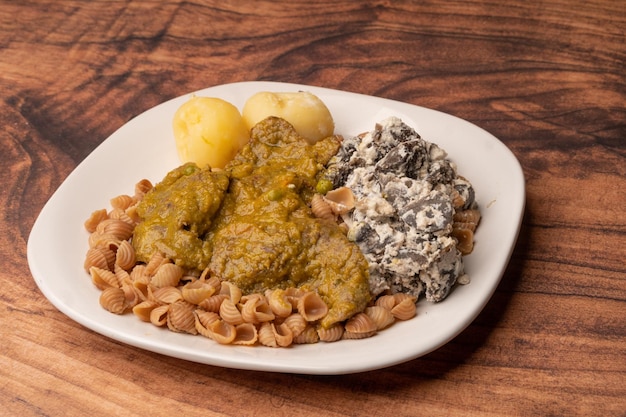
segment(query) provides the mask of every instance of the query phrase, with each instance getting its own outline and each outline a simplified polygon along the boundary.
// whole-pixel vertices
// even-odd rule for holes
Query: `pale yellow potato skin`
[[[262,120],[270,116],[281,117],[293,125],[297,132],[312,144],[334,134],[334,121],[328,108],[319,98],[310,92],[301,91],[299,92],[259,92],[251,96],[244,105],[242,113],[243,120],[249,129]]]
[[[219,98],[194,96],[182,105],[175,114],[173,120],[173,131],[179,157],[183,163],[194,162],[201,167],[208,165],[213,168],[223,168],[249,140],[249,130],[244,122],[240,112],[233,104]]]

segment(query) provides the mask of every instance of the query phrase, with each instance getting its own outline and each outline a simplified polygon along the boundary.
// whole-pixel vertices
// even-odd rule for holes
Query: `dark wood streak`
[[[623,415],[626,405],[626,221],[626,82],[624,77],[626,13],[624,2],[605,0],[395,2],[390,1],[248,2],[175,0],[166,2],[123,1],[0,2],[0,139],[2,167],[0,174],[0,308],[0,415],[258,415],[380,415],[391,409],[393,415]],[[477,124],[501,139],[521,161],[526,180],[527,207],[517,246],[497,291],[477,319],[454,340],[426,356],[382,370],[334,377],[275,374],[204,366],[143,351],[95,334],[61,314],[41,294],[29,273],[25,243],[40,209],[71,171],[111,133],[135,116],[165,100],[208,86],[244,80],[271,80],[309,84],[386,97],[448,112]]]

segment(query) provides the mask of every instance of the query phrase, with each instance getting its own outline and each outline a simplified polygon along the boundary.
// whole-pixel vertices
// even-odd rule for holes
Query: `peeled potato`
[[[223,168],[249,140],[249,132],[238,109],[227,101],[217,98],[194,96],[180,107],[174,115],[173,124],[174,135],[179,156],[182,162],[194,162],[201,167],[208,165],[213,168]]]
[[[334,130],[334,122],[329,110],[319,98],[310,92],[301,91],[282,93],[274,92],[259,92],[250,97],[246,102],[242,111],[243,120],[249,129],[262,120],[270,116],[280,117],[292,124],[297,132],[312,144],[333,134]]]

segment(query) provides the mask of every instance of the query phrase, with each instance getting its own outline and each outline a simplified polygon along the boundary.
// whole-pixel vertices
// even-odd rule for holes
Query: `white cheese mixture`
[[[461,254],[456,247],[457,242],[451,235],[454,211],[475,207],[474,192],[470,183],[457,175],[456,168],[447,158],[446,152],[435,144],[423,140],[417,132],[395,116],[378,123],[372,132],[344,140],[338,154],[330,161],[327,174],[335,187],[346,186],[352,189],[356,199],[354,210],[344,215],[343,219],[348,227],[348,237],[357,243],[369,262],[371,291],[375,296],[386,290],[409,293],[417,297],[423,294],[427,300],[437,302],[444,299],[464,269]]]

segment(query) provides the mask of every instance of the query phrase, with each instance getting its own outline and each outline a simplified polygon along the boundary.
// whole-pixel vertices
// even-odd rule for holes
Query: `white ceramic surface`
[[[27,251],[29,264],[36,283],[52,304],[69,317],[90,329],[113,339],[151,351],[200,363],[242,369],[311,374],[344,374],[381,368],[413,359],[435,350],[455,337],[473,321],[491,297],[501,278],[516,241],[524,209],[525,193],[523,173],[517,160],[506,146],[486,131],[464,120],[433,110],[380,98],[309,86],[270,82],[243,82],[207,88],[163,103],[134,118],[110,136],[71,173],[43,208],[30,234]],[[369,339],[300,345],[284,349],[253,347],[223,346],[203,337],[174,333],[140,321],[131,314],[117,316],[102,309],[98,302],[100,291],[95,288],[83,268],[88,236],[82,224],[95,209],[109,208],[109,199],[122,193],[132,194],[137,181],[145,177],[156,183],[170,170],[179,165],[171,127],[173,114],[192,94],[226,99],[241,109],[247,98],[259,91],[293,91],[307,90],[317,95],[327,104],[336,122],[336,133],[348,136],[371,130],[376,122],[390,115],[398,116],[417,130],[424,139],[439,144],[457,165],[459,173],[473,182],[483,218],[475,237],[475,249],[464,261],[472,283],[456,287],[448,298],[439,304],[418,301],[418,316],[406,322],[397,323]]]

